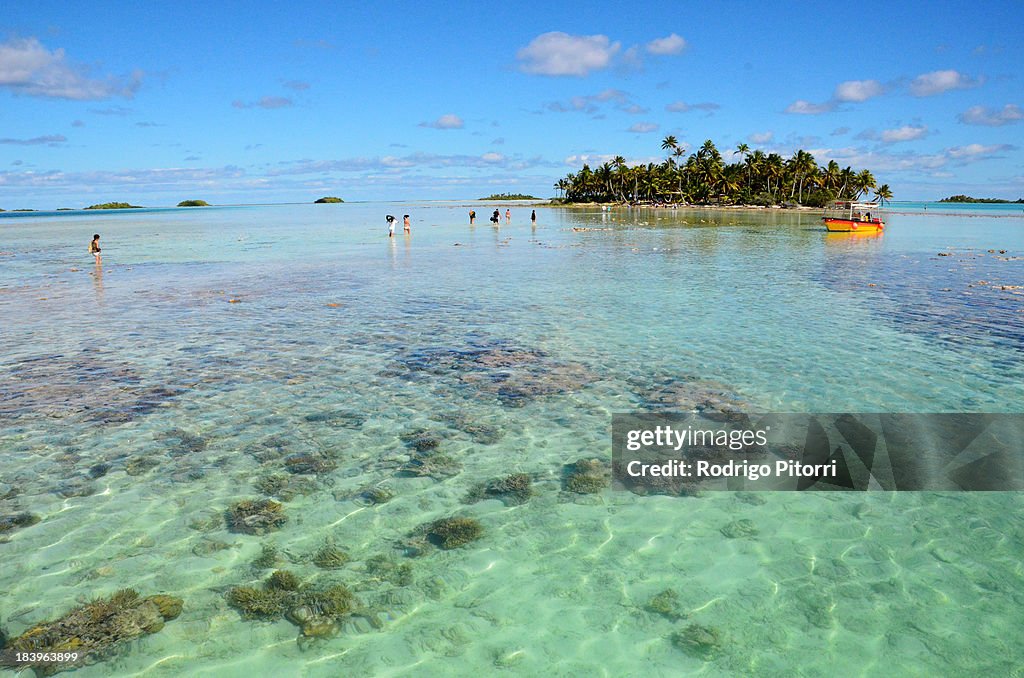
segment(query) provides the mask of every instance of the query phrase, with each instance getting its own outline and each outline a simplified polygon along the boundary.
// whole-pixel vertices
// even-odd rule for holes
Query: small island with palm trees
[[[593,169],[587,163],[577,172],[571,172],[554,185],[565,203],[676,204],[711,206],[742,206],[757,207],[790,206],[823,207],[837,201],[855,201],[874,190],[874,197],[883,203],[894,195],[887,184],[878,185],[870,170],[841,167],[834,159],[825,166],[819,166],[811,153],[799,149],[788,159],[776,153],[753,150],[745,143],[740,143],[730,155],[741,157],[737,162],[727,162],[713,142],[708,140],[695,152],[688,155],[673,134],[664,138],[660,147],[669,153],[663,162],[642,164],[630,167],[621,155]]]

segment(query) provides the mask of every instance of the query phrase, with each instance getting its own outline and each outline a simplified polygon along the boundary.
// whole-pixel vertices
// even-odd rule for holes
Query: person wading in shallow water
[[[537,220],[536,210],[532,210],[531,215],[531,222],[535,224]]]
[[[491,222],[496,225],[499,223],[500,219],[500,213],[498,209],[495,209],[490,219]]]
[[[411,233],[410,215],[404,215],[404,233]]]
[[[469,211],[469,215],[470,225],[473,225],[475,222],[476,214],[474,210],[470,210],[472,211]]]
[[[395,223],[396,220],[394,216],[390,215],[386,215],[386,220],[388,225],[389,231],[389,237],[393,237],[394,233]]]
[[[505,215],[506,223],[510,223],[511,215],[510,209],[507,209]]]
[[[100,234],[94,234],[93,239],[90,243],[88,250],[94,257],[97,264],[101,263],[101,249],[99,245]]]

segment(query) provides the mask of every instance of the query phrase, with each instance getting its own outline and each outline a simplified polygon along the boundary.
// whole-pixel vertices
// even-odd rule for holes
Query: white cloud
[[[633,103],[621,109],[625,112],[629,114],[644,114],[649,112],[649,109],[643,107],[638,104]]]
[[[571,35],[561,32],[548,32],[536,37],[526,46],[518,50],[516,56],[521,63],[520,68],[526,73],[554,76],[584,76],[593,71],[606,68],[610,65],[612,58],[621,48],[620,42],[611,42],[606,35],[578,36]]]
[[[576,112],[593,113],[599,110],[599,103],[614,102],[625,106],[629,101],[629,94],[620,90],[610,88],[593,95],[574,96],[565,102],[551,102],[545,105],[545,109],[556,112]]]
[[[820,104],[815,104],[806,100],[798,99],[788,106],[784,111],[787,113],[811,115],[815,115],[833,111],[835,108],[835,103],[831,101]]]
[[[679,35],[673,33],[666,37],[653,40],[646,45],[646,49],[649,53],[657,55],[672,55],[681,53],[685,48],[687,44],[685,40]]]
[[[441,116],[436,120],[428,122],[421,122],[418,126],[427,127],[438,129],[461,129],[465,126],[462,118],[454,114],[446,114]]]
[[[87,67],[68,63],[63,49],[49,50],[35,38],[20,39],[14,38],[0,45],[0,87],[6,87],[14,92],[31,96],[80,100],[100,100],[118,96],[131,99],[141,84],[142,72],[137,70],[125,78],[108,77],[98,79],[89,77]]]
[[[24,146],[35,145],[48,145],[52,146],[67,142],[67,137],[59,135],[51,135],[43,136],[27,139],[22,139],[4,138],[0,139],[0,144],[7,145],[20,145]]]
[[[766,144],[771,142],[774,137],[774,133],[770,131],[759,133],[753,133],[748,136],[748,138],[752,143],[761,144]]]
[[[927,73],[918,76],[910,83],[909,88],[911,94],[918,97],[933,96],[950,90],[971,88],[979,85],[981,81],[972,78],[955,70],[941,70]]]
[[[1014,123],[1024,119],[1024,111],[1019,105],[1007,104],[1001,110],[988,108],[981,106],[973,106],[957,116],[958,120],[964,124],[991,126],[1000,126]]]
[[[968,160],[987,159],[1005,151],[1013,150],[1013,146],[1006,144],[1002,144],[984,145],[975,143],[964,146],[950,148],[945,151],[951,158],[963,160]]]
[[[231,103],[233,107],[243,109],[257,107],[267,109],[278,109],[292,106],[293,102],[290,98],[273,96],[264,96],[254,102],[244,102],[240,100],[235,100]]]
[[[653,132],[659,129],[659,125],[654,123],[646,122],[640,122],[631,126],[628,131],[638,133],[648,133]]]
[[[883,85],[876,80],[851,80],[840,83],[836,88],[833,97],[835,101],[844,102],[862,102],[874,97],[876,97],[884,93],[885,89]]]
[[[928,130],[927,126],[921,126],[905,125],[900,127],[881,131],[880,140],[885,143],[894,143],[914,140],[923,138],[928,135]]]
[[[693,104],[689,104],[683,101],[677,101],[666,105],[665,110],[669,112],[688,112],[694,110],[702,110],[710,113],[720,108],[720,105],[712,102],[705,102]]]
[[[309,89],[311,85],[308,82],[295,80],[291,80],[283,83],[284,87],[291,89],[295,91],[304,91]]]

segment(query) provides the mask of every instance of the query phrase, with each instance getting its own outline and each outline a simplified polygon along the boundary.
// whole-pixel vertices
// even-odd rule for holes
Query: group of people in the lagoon
[[[389,238],[394,237],[394,233],[396,218],[392,215],[388,214],[386,216],[389,232]],[[411,228],[410,215],[407,214],[403,216],[404,222],[404,232],[410,234],[411,234]]]
[[[500,209],[495,209],[490,218],[491,223],[497,226],[500,222]],[[475,210],[469,210],[469,221],[470,225],[475,224],[476,214]],[[510,224],[511,218],[511,210],[506,208],[505,217],[505,222]],[[531,215],[531,222],[535,224],[537,220],[536,210],[532,210]]]
[[[389,232],[388,237],[394,237],[395,227],[397,220],[393,215],[388,214],[386,217]],[[491,223],[496,226],[500,224],[501,215],[499,209],[495,209],[490,218]],[[404,232],[411,235],[411,228],[410,215],[404,215]],[[475,225],[476,214],[475,210],[469,210],[469,221],[470,225]],[[511,223],[511,210],[506,208],[505,217],[505,223]],[[531,223],[536,224],[537,220],[536,210],[531,210]]]

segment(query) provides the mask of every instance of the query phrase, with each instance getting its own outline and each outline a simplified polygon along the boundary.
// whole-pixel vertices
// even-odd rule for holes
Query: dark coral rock
[[[247,500],[235,503],[227,510],[226,519],[229,529],[234,532],[259,535],[269,531],[279,529],[288,519],[284,514],[282,504],[268,499],[259,500]]]
[[[297,591],[301,585],[301,580],[293,573],[287,570],[276,570],[271,574],[266,583],[266,588],[287,591]]]
[[[32,513],[24,512],[0,517],[0,533],[3,533],[35,525],[41,521],[40,517]]]
[[[323,547],[314,554],[312,561],[316,566],[322,569],[338,569],[344,566],[350,559],[349,555],[344,551],[329,544]]]
[[[567,465],[563,469],[564,475],[563,486],[566,491],[581,494],[590,494],[599,493],[610,485],[611,477],[610,469],[607,464],[597,459],[582,459]]]
[[[410,563],[399,563],[385,555],[378,555],[368,559],[365,564],[366,574],[373,579],[386,581],[396,586],[403,587],[413,583],[413,569]]]
[[[457,548],[476,540],[482,536],[483,530],[481,523],[473,518],[453,517],[438,520],[430,524],[426,534],[428,540],[435,545],[447,550]]]
[[[721,634],[717,629],[696,624],[692,624],[672,635],[671,640],[673,645],[694,657],[707,661],[715,658],[723,650],[724,641]]]
[[[747,519],[739,519],[724,526],[720,529],[721,533],[728,538],[744,538],[757,536],[759,531],[751,520]]]
[[[359,493],[359,498],[369,505],[373,505],[384,504],[394,498],[394,492],[388,488],[376,486],[364,489]]]
[[[284,461],[285,469],[292,474],[317,474],[330,472],[336,468],[336,462],[321,455],[309,453],[299,453],[288,456]]]
[[[98,479],[105,476],[111,468],[111,464],[104,462],[103,462],[92,465],[88,470],[89,477],[93,479]]]
[[[160,465],[159,461],[150,457],[139,456],[129,459],[125,464],[125,472],[130,476],[139,476],[153,469]]]
[[[281,558],[277,549],[273,544],[263,544],[261,548],[261,554],[254,559],[252,564],[254,568],[261,569],[269,569],[277,566],[281,562]]]
[[[402,434],[400,438],[406,446],[420,453],[429,453],[438,448],[444,440],[443,436],[435,432],[418,429]]]
[[[366,414],[345,410],[332,410],[312,413],[305,416],[304,420],[311,423],[319,423],[336,427],[352,429],[361,429],[367,418]]]
[[[291,593],[277,589],[248,587],[233,587],[228,593],[228,603],[240,611],[244,617],[258,619],[276,619],[283,615],[287,608],[291,599]]]
[[[502,478],[493,480],[477,485],[467,494],[466,503],[471,503],[492,498],[499,499],[507,505],[517,505],[525,503],[532,496],[531,480],[528,474],[513,474]]]
[[[457,475],[461,470],[462,464],[450,456],[441,454],[433,454],[433,455],[417,457],[402,466],[397,473],[401,476],[428,477],[440,481]]]
[[[661,615],[672,621],[677,621],[687,616],[680,609],[677,592],[672,589],[666,589],[657,594],[645,605],[645,609],[650,612]]]
[[[163,628],[165,621],[176,618],[182,610],[183,600],[171,596],[159,595],[143,598],[133,589],[124,589],[107,598],[99,598],[73,609],[57,620],[39,623],[7,643],[7,649],[18,652],[53,653],[78,653],[77,658],[72,661],[36,666],[36,674],[45,676],[108,658],[114,650],[141,636],[159,631]]]

